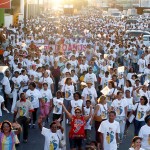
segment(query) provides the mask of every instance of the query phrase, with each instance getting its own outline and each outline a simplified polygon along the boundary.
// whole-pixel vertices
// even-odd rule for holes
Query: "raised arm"
[[[70,114],[66,108],[63,103],[59,103],[61,106],[62,104],[62,107],[64,111],[70,120],[71,118],[72,120],[72,117],[71,112]]]

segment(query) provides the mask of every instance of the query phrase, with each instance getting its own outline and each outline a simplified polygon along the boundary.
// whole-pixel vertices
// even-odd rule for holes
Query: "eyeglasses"
[[[75,114],[80,114],[80,112],[75,112]]]
[[[140,100],[144,100],[142,97]]]

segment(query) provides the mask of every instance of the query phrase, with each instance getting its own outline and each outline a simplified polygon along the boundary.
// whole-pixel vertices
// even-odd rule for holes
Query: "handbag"
[[[101,122],[103,120],[101,116],[99,116],[95,115],[93,119],[96,121]]]

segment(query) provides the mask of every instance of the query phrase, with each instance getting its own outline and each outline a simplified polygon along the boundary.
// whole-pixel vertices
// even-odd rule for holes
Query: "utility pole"
[[[27,12],[27,0],[24,0],[24,26],[26,29],[26,24]]]

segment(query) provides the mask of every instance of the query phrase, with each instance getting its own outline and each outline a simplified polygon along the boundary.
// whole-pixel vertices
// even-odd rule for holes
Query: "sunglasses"
[[[75,114],[80,114],[80,112],[75,112]]]

